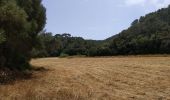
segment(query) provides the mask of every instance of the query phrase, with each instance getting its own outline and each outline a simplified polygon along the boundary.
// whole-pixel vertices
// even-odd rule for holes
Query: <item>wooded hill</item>
[[[159,54],[170,53],[170,5],[168,8],[164,8],[152,13],[148,14],[147,15],[143,17],[143,16],[139,19],[134,20],[131,25],[128,29],[123,31],[115,37],[113,37],[109,40],[111,40],[109,47],[112,51],[113,54]]]
[[[41,41],[41,45],[38,50],[38,48],[34,48],[33,52],[32,53],[33,57],[38,57],[59,56],[77,55],[96,56],[105,56],[120,55],[141,54],[166,54],[170,53],[170,6],[167,8],[163,8],[155,12],[145,15],[147,16],[142,16],[138,19],[134,20],[131,25],[127,30],[123,30],[122,32],[107,39],[102,41],[90,40],[86,40],[80,37],[73,37],[69,34],[66,33],[62,34],[58,34],[52,37],[52,33],[46,33],[44,32],[38,36]]]

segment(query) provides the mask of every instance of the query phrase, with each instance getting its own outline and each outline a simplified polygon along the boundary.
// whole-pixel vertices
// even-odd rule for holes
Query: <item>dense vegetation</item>
[[[45,15],[46,10],[45,9],[41,3],[41,0],[0,0],[0,67],[2,68],[19,69],[21,70],[29,67],[29,61],[31,57],[30,51],[31,52],[33,47],[37,44],[37,36],[39,32],[43,29],[46,22],[46,13]]]
[[[66,56],[80,55],[84,55],[88,56],[89,55],[94,55],[92,54],[96,53],[96,49],[97,49],[101,42],[101,41],[90,40],[86,40],[80,37],[73,37],[69,34],[66,33],[62,34],[57,34],[54,36],[53,37],[52,33],[43,33],[38,36],[40,41],[40,45],[38,45],[38,47],[33,49],[32,54],[33,57],[47,57]]]
[[[107,56],[118,55],[141,54],[166,54],[170,53],[170,7],[161,9],[155,12],[143,16],[139,19],[134,20],[131,25],[127,30],[124,30],[120,33],[107,39],[102,41],[92,40],[86,40],[81,37],[73,37],[68,33],[52,35],[52,33],[42,31],[44,27],[46,20],[46,11],[42,4],[41,5],[41,0],[0,0],[0,68],[20,69],[24,69],[29,67],[29,62],[32,57],[50,57],[63,56],[61,57],[68,56],[78,55],[91,56]]]
[[[93,56],[103,56],[120,55],[141,54],[166,54],[170,53],[170,5],[168,8],[164,8],[152,13],[148,14],[145,16],[143,16],[139,19],[134,20],[131,25],[127,30],[124,30],[120,33],[105,40],[101,41],[90,40],[86,40],[80,37],[73,37],[72,38],[70,34],[57,34],[54,36],[52,36],[52,33],[44,33],[39,35],[39,39],[41,40],[41,48],[37,49],[34,49],[32,53],[34,58],[35,57],[39,57],[56,56],[80,55]]]
[[[111,48],[113,54],[154,54],[163,54],[170,53],[170,5],[168,8],[164,8],[152,13],[148,14],[144,17],[139,18],[141,19],[136,19],[133,23],[132,21],[131,27],[126,30],[123,31],[111,40],[110,46],[110,50]]]

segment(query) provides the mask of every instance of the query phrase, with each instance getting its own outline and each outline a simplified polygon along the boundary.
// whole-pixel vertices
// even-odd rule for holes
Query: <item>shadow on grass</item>
[[[43,67],[38,67],[32,66],[31,69],[23,71],[16,70],[12,70],[5,68],[7,69],[0,69],[0,85],[5,85],[14,84],[16,80],[17,81],[28,80],[35,78],[37,78],[34,74],[35,72],[42,73],[48,71],[48,69],[46,69]]]

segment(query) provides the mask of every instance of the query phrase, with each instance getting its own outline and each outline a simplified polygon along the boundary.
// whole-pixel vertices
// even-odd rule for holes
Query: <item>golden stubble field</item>
[[[61,100],[166,100],[170,99],[170,57],[141,57],[143,56],[136,57],[130,56],[132,57],[124,57],[92,58],[52,58],[36,59],[31,61],[31,64],[38,67],[43,67],[49,70],[45,71],[39,72],[34,72],[34,76],[32,79],[17,81],[13,84],[5,85],[0,85],[0,100]]]

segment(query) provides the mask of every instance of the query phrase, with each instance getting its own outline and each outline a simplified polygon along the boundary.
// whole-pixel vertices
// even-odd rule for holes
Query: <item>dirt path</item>
[[[33,60],[31,63],[35,66],[42,66],[50,70],[49,71],[43,72],[36,72],[35,75],[37,77],[30,80],[25,80],[21,82],[16,82],[15,84],[11,85],[0,86],[0,97],[4,99],[8,99],[15,98],[19,99],[52,100],[111,100],[166,100],[170,99],[170,57],[112,57],[108,58],[61,58],[63,59],[55,58],[50,58]]]

